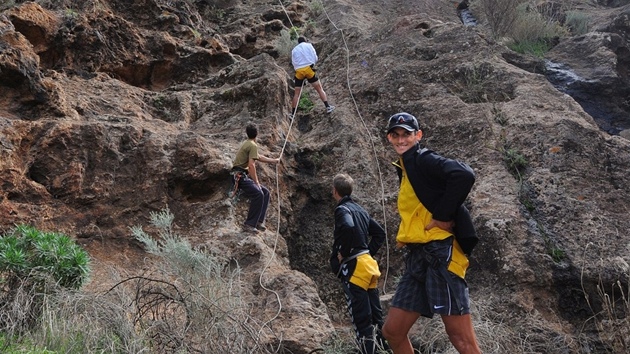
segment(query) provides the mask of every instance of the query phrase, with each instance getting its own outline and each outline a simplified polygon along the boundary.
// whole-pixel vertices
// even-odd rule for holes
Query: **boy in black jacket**
[[[470,314],[468,288],[464,277],[469,263],[467,257],[477,240],[469,213],[462,204],[470,191],[475,180],[475,175],[471,168],[460,162],[442,157],[431,151],[419,147],[422,132],[415,117],[407,113],[398,113],[389,118],[387,137],[400,158],[395,164],[400,178],[400,189],[398,197],[398,207],[401,221],[397,237],[397,247],[405,247],[409,250],[406,259],[406,269],[398,284],[383,330],[384,334],[395,354],[413,354],[413,349],[407,333],[420,316],[431,317],[435,314],[440,315],[450,340],[459,353],[470,354],[480,354]]]
[[[383,323],[382,310],[377,286],[380,273],[378,264],[373,257],[385,241],[385,231],[362,207],[352,200],[351,195],[353,187],[353,181],[351,177],[345,174],[338,174],[333,179],[333,197],[338,202],[335,212],[334,242],[330,259],[331,269],[342,281],[350,315],[356,331],[357,343],[362,354],[373,354],[380,349],[389,349],[382,337],[381,330]]]

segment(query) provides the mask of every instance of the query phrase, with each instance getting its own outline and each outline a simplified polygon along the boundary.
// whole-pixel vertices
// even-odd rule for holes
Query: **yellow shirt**
[[[398,208],[400,215],[401,221],[396,238],[397,241],[403,243],[427,243],[431,241],[442,240],[452,236],[451,232],[435,227],[429,230],[425,230],[426,225],[428,225],[432,219],[432,215],[418,199],[407,176],[404,166],[402,166],[402,177],[398,199]],[[464,279],[469,262],[456,240],[454,240],[453,245],[452,259],[448,266],[448,270]]]

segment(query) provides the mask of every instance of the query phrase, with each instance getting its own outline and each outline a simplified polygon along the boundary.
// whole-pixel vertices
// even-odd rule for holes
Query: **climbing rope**
[[[276,192],[276,197],[278,202],[277,207],[277,225],[272,253],[267,262],[261,271],[259,278],[259,285],[264,290],[274,294],[278,303],[278,309],[274,316],[262,324],[259,335],[266,326],[279,317],[282,309],[282,302],[278,292],[265,286],[262,279],[264,274],[275,258],[277,246],[280,235],[281,205],[280,201],[279,170],[279,164],[277,164],[275,170]],[[294,121],[294,116],[297,111],[298,105],[296,105],[290,117],[290,122],[280,154],[278,158],[281,160],[287,144]],[[303,91],[302,89],[298,97],[298,103]],[[303,90],[304,84],[304,80],[301,87]]]
[[[346,53],[346,81],[350,97],[355,107],[355,109],[359,117],[360,121],[368,135],[374,158],[379,180],[381,191],[381,204],[383,215],[383,220],[386,236],[386,262],[385,273],[383,280],[382,292],[386,295],[386,286],[389,272],[390,252],[389,242],[387,242],[388,237],[387,232],[387,222],[385,204],[385,197],[384,186],[381,168],[378,160],[378,156],[374,142],[374,138],[364,120],[351,88],[350,79],[350,62],[349,49],[342,29],[338,28],[334,21],[330,17],[324,6],[323,11],[327,18],[336,30],[340,32]]]
[[[288,20],[291,25],[290,29],[291,28],[294,28],[294,26],[288,13],[285,7],[282,2],[282,0],[279,0],[279,2]]]
[[[375,160],[381,188],[381,202],[383,213],[384,226],[387,240],[387,225],[385,209],[385,202],[384,185],[376,148],[374,142],[374,138],[366,124],[361,113],[351,88],[349,70],[349,49],[343,31],[339,29],[329,16],[324,7],[323,9],[324,13],[330,22],[341,34],[346,52],[346,79],[349,92],[351,98],[361,122],[368,135]],[[276,174],[275,178],[276,182],[276,197],[278,201],[277,208],[277,225],[272,253],[267,262],[261,271],[259,278],[259,284],[262,289],[271,293],[275,296],[278,303],[278,310],[270,319],[263,323],[259,332],[259,336],[264,328],[270,328],[268,325],[273,321],[278,318],[282,310],[282,302],[278,292],[265,286],[263,282],[263,276],[275,258],[277,246],[280,235],[281,203],[280,200],[279,170],[280,166],[276,164]],[[298,105],[296,105],[290,115],[290,123],[279,157],[281,160],[283,155],[290,135]],[[383,293],[386,293],[386,286],[389,269],[389,263],[390,251],[389,244],[386,240],[386,269],[383,284]],[[279,0],[281,6],[292,28],[294,27],[289,15],[283,3]],[[304,87],[304,81],[298,96],[299,103]]]

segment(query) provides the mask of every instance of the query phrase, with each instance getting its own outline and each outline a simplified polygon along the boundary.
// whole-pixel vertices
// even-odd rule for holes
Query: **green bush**
[[[81,287],[87,279],[90,270],[89,265],[90,261],[88,253],[71,240],[68,236],[58,233],[41,231],[31,226],[19,225],[10,232],[0,238],[0,277],[5,284],[14,285],[26,279],[32,279],[37,283],[51,277],[54,282],[63,287],[77,289]]]
[[[13,338],[31,330],[43,321],[43,316],[46,306],[47,297],[68,289],[78,289],[84,284],[88,277],[90,260],[87,252],[74,243],[68,236],[53,232],[43,232],[31,226],[19,225],[6,234],[0,237],[0,292],[0,331],[9,339]]]
[[[16,343],[12,341],[6,339],[4,334],[0,334],[0,348],[3,354],[56,354],[56,352],[54,351],[42,348],[36,348],[35,345],[27,341],[23,343]]]
[[[305,92],[303,90],[299,100],[298,107],[298,108],[304,112],[308,113],[309,112],[314,108],[314,104],[309,95],[308,92]]]
[[[548,40],[544,40],[540,40],[530,41],[522,41],[510,43],[508,47],[514,51],[519,53],[524,54],[528,53],[540,58],[544,57],[544,54],[548,52],[552,48],[552,44]]]
[[[503,158],[504,162],[508,168],[511,173],[521,181],[521,173],[525,170],[528,165],[528,162],[525,156],[524,156],[517,150],[508,146],[506,146],[503,150],[504,157]]]
[[[289,35],[291,40],[296,42],[299,36],[300,28],[295,26],[294,26],[289,29]]]

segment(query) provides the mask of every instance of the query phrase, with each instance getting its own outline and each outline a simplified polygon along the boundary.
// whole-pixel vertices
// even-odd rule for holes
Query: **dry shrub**
[[[541,314],[535,311],[523,315],[517,311],[502,311],[497,308],[497,304],[501,303],[500,296],[495,289],[476,290],[476,301],[471,303],[471,309],[473,324],[481,350],[485,354],[526,353],[571,353],[575,348],[575,344],[571,338],[550,328],[547,322]],[[439,317],[429,320],[421,317],[410,331],[411,340],[418,353],[425,354],[435,353],[450,354],[456,354],[457,352],[450,342]]]
[[[6,340],[4,344],[18,348],[46,348],[52,352],[65,353],[139,353],[146,349],[147,342],[143,336],[138,334],[127,314],[130,297],[120,297],[109,294],[102,295],[86,294],[76,290],[59,287],[52,291],[36,291],[31,287],[26,286],[15,289],[16,296],[11,308],[2,308],[3,320],[6,326],[2,331]],[[28,309],[32,309],[35,303],[39,309],[36,320],[31,317]],[[27,326],[22,326],[26,319],[30,319]],[[26,352],[41,352],[38,350]]]
[[[509,34],[518,17],[517,7],[527,0],[479,0],[477,1],[472,1],[470,7],[473,13],[477,16],[479,21],[487,24],[494,38],[500,38]]]
[[[36,325],[40,318],[42,312],[43,302],[46,297],[46,293],[34,286],[32,278],[18,279],[7,286],[3,279],[3,285],[0,294],[0,329],[2,333],[6,334],[10,337],[27,332]],[[54,286],[54,282],[44,282],[44,286]]]
[[[15,6],[16,5],[14,0],[6,0],[1,3],[0,4],[0,11],[3,11],[10,8]]]
[[[291,36],[290,31],[286,29],[282,29],[280,33],[280,37],[276,40],[276,48],[280,56],[290,58],[292,50],[297,43],[297,40],[292,39]]]
[[[151,345],[154,350],[161,353],[178,352],[182,350],[186,352],[219,353],[267,353],[272,351],[261,339],[261,335],[274,335],[271,330],[249,315],[250,306],[245,298],[245,285],[241,278],[238,264],[230,263],[218,255],[194,248],[186,241],[174,233],[171,226],[174,216],[167,210],[158,213],[151,213],[151,222],[158,231],[158,237],[153,238],[138,227],[131,228],[134,236],[145,245],[146,251],[158,257],[161,261],[156,264],[159,268],[152,277],[136,277],[125,280],[117,285],[130,289],[136,294],[132,302],[132,310],[135,325],[140,327],[151,339]],[[282,343],[278,338],[275,342]]]
[[[146,351],[148,340],[134,325],[128,315],[128,306],[133,294],[110,293],[101,295],[95,294],[88,294],[75,291],[65,291],[46,298],[44,311],[40,329],[31,333],[31,342],[38,347],[44,347],[62,353],[138,353]]]
[[[615,353],[629,352],[630,348],[630,320],[629,316],[630,312],[630,287],[626,278],[626,286],[618,281],[607,289],[602,286],[598,286],[598,294],[604,306],[603,311],[595,315],[600,319],[596,324],[600,337],[605,343],[609,343]]]
[[[591,15],[585,12],[577,11],[568,11],[566,14],[566,18],[565,22],[566,26],[570,29],[571,33],[575,35],[582,35],[587,33],[590,29]]]
[[[618,257],[613,260],[613,266],[618,269],[620,275],[616,281],[606,284],[601,276],[599,282],[596,287],[596,296],[595,301],[601,304],[601,310],[595,310],[595,306],[587,291],[583,288],[585,297],[593,314],[592,320],[602,342],[610,346],[615,353],[626,353],[630,351],[630,266],[622,257]],[[607,264],[602,264],[600,269],[606,269]]]
[[[149,236],[139,227],[132,228],[133,235],[145,245],[146,250],[153,255],[150,268],[157,269],[150,274],[128,276],[112,271],[109,278],[116,283],[104,294],[88,294],[77,291],[60,291],[43,297],[40,320],[25,333],[5,333],[12,339],[13,334],[20,335],[9,345],[26,343],[32,348],[44,348],[60,353],[246,353],[282,353],[282,340],[268,327],[250,315],[250,305],[245,298],[245,284],[241,279],[238,264],[231,263],[217,255],[192,247],[187,241],[174,234],[171,225],[174,216],[166,211],[152,214],[151,221],[160,234],[156,237]],[[269,337],[277,346],[272,348],[267,344]],[[25,294],[25,301],[31,298],[30,294]],[[23,303],[16,311],[29,305]]]
[[[511,38],[517,43],[524,42],[530,42],[547,41],[556,38],[565,36],[568,34],[565,28],[562,27],[558,19],[555,15],[547,14],[539,12],[538,8],[531,7],[527,4],[521,4],[517,9],[518,16],[513,24],[513,28],[508,33]]]
[[[311,0],[308,4],[309,9],[311,13],[315,18],[324,12],[324,8],[323,3],[319,0]]]
[[[437,353],[450,354],[457,354],[457,352],[451,343],[446,333],[442,322],[437,315],[432,319],[428,319],[421,317],[412,328],[409,334],[412,343],[417,352],[423,354]],[[481,314],[477,314],[478,308],[474,305],[471,309],[474,314],[473,323],[483,353],[498,353],[517,352],[515,351],[492,351],[485,345],[485,330],[491,326],[491,324],[475,319],[481,318]],[[493,340],[492,345],[500,344],[499,342]],[[500,327],[498,329],[506,329]]]

